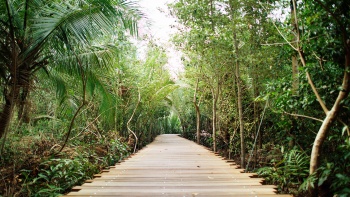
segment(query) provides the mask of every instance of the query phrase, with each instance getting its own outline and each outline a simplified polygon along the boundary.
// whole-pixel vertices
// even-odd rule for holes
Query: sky
[[[157,44],[161,45],[167,50],[168,62],[165,66],[170,72],[171,76],[175,79],[177,79],[177,75],[183,71],[183,66],[180,59],[181,57],[181,52],[177,51],[173,45],[170,41],[172,35],[176,33],[176,28],[171,28],[172,25],[176,25],[176,19],[172,17],[168,14],[168,9],[167,4],[176,1],[174,0],[139,0],[139,5],[141,9],[145,15],[145,19],[142,20],[140,26],[139,35],[141,39],[145,36],[149,37],[155,40]],[[147,46],[147,42],[141,40],[138,43],[142,55]]]

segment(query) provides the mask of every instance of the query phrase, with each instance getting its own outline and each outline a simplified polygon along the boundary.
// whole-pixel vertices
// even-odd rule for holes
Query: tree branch
[[[306,118],[318,121],[322,123],[323,121],[323,120],[309,116],[303,115],[298,114],[290,113],[284,111],[281,113],[286,114],[292,116]]]
[[[286,44],[290,45],[293,49],[297,51],[297,47],[296,49],[292,44],[293,43],[289,41],[280,30],[277,26],[275,22],[272,20],[272,22],[274,26],[278,32],[286,42]],[[263,5],[261,1],[258,1],[261,6],[262,6],[265,11],[267,11],[267,8]]]
[[[297,34],[297,46],[296,50],[300,56],[301,62],[304,68],[306,68],[306,63],[305,59],[304,54],[299,44],[300,42],[300,30],[299,30],[297,14],[296,9],[293,10],[293,12],[296,26],[295,24],[295,26]],[[306,73],[306,74],[309,85],[310,83],[311,88],[315,95],[324,112],[327,114],[329,111],[321,97],[318,92],[315,85],[312,80],[311,76],[307,70]],[[296,3],[295,0],[292,0],[294,8],[296,7]]]
[[[136,151],[137,144],[138,142],[138,138],[135,132],[130,129],[130,123],[134,116],[136,112],[138,106],[141,100],[141,96],[139,88],[138,89],[138,101],[136,105],[130,118],[127,123],[127,128],[130,133],[132,133],[132,134],[135,138],[135,143],[133,153],[137,152]]]

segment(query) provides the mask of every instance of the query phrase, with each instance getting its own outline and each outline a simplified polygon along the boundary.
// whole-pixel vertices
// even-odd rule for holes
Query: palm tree
[[[0,116],[0,138],[3,137],[10,123],[12,115],[16,107],[18,107],[19,116],[23,115],[23,108],[27,100],[28,95],[33,88],[32,85],[36,72],[41,69],[45,69],[49,74],[56,65],[66,65],[67,71],[79,73],[86,82],[86,73],[92,65],[97,65],[104,62],[106,52],[105,48],[96,47],[98,38],[103,38],[116,32],[116,30],[129,31],[131,35],[136,33],[136,22],[140,16],[138,11],[132,2],[124,0],[73,0],[69,1],[29,0],[5,0],[0,2],[0,82],[4,101],[1,107],[2,109]],[[89,60],[95,60],[95,64],[90,64]]]

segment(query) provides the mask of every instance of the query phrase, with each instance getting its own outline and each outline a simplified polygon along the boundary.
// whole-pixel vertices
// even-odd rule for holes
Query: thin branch
[[[324,71],[323,64],[322,62],[327,62],[327,60],[325,60],[321,57],[317,56],[317,55],[314,51],[313,54],[318,61],[322,71]]]
[[[99,117],[103,115],[103,114],[107,112],[111,109],[115,107],[114,105],[113,107],[111,107],[102,112],[96,116],[96,118],[90,122],[87,126],[80,131],[76,136],[71,138],[70,140],[72,140],[76,138],[83,132],[88,129],[91,125],[97,121]],[[83,109],[82,113],[84,111]]]
[[[298,53],[302,64],[305,69],[306,67],[306,63],[305,59],[304,54],[299,44],[300,42],[300,34],[299,27],[297,22],[298,20],[297,16],[296,9],[294,9],[293,12],[296,26],[297,38],[297,46],[296,50]],[[315,95],[324,112],[327,114],[329,111],[324,102],[319,94],[315,85],[312,80],[311,76],[307,70],[306,73],[306,74],[309,85],[310,83],[311,88]],[[296,5],[295,0],[292,0],[294,8],[297,8],[296,7]]]
[[[290,113],[284,111],[281,113],[286,114],[292,116],[306,118],[314,120],[321,122],[323,122],[323,120],[313,117],[309,116],[303,115],[298,114]]]
[[[71,132],[76,118],[78,115],[81,109],[84,107],[85,103],[83,102],[79,107],[75,113],[72,119],[71,120],[70,124],[69,129],[66,135],[66,138],[63,145],[62,145],[60,150],[57,152],[59,153],[63,150],[67,143]]]
[[[130,133],[132,133],[135,138],[135,143],[133,153],[137,152],[136,151],[137,144],[138,142],[138,138],[135,132],[130,129],[130,123],[134,116],[136,112],[138,106],[141,100],[141,96],[139,88],[138,89],[138,101],[136,105],[130,118],[127,123],[127,128]]]
[[[259,45],[266,46],[274,46],[278,45],[276,46],[286,45],[290,43],[296,43],[299,41],[292,41],[288,43],[284,42],[280,43],[269,43],[261,44]],[[322,35],[320,36],[315,36],[308,39],[305,41],[310,41],[324,36],[326,35]]]
[[[292,44],[284,35],[277,26],[275,22],[272,20],[272,22],[274,26],[279,33],[286,42],[286,43],[292,47],[295,51],[297,51],[297,47],[296,49]],[[262,1],[258,1],[265,11],[267,11],[267,8],[260,2]]]
[[[283,43],[269,43],[261,44],[259,45],[266,46],[281,46],[289,44],[290,43],[285,43],[287,42]],[[295,43],[297,41],[291,41],[293,42],[289,42],[291,43]]]
[[[339,118],[337,118],[338,121],[343,124],[347,131],[348,136],[350,136],[350,129],[348,125],[343,121]]]
[[[307,70],[306,73],[306,74],[309,85],[310,83],[311,88],[315,95],[324,112],[325,112],[326,115],[329,111],[327,107],[323,101],[317,90],[315,85],[314,84],[312,78],[311,80],[311,76]],[[302,63],[305,68],[305,61],[304,57],[302,58],[301,59]],[[301,54],[303,53],[298,53]]]

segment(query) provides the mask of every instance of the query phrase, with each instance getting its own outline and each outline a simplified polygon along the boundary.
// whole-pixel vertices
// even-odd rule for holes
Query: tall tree
[[[240,132],[241,156],[240,154],[241,160],[241,167],[245,169],[245,149],[244,130],[243,114],[242,95],[242,84],[240,70],[240,49],[239,47],[240,41],[237,36],[237,34],[239,26],[238,26],[240,19],[239,13],[236,12],[243,9],[237,5],[240,5],[240,3],[241,2],[237,1],[229,0],[230,15],[232,19],[232,39],[234,43],[234,47],[235,67],[235,73],[236,81],[235,79],[237,90],[237,100],[238,116]]]
[[[310,196],[317,196],[317,182],[319,175],[317,170],[320,166],[320,159],[322,156],[322,147],[327,138],[328,134],[333,124],[338,120],[347,128],[347,124],[337,117],[342,111],[346,111],[346,107],[342,105],[349,95],[350,87],[350,75],[349,71],[350,65],[350,54],[349,29],[346,28],[349,21],[349,5],[341,1],[318,1],[310,2],[304,1],[303,4],[298,4],[296,0],[292,0],[291,5],[292,9],[291,18],[295,28],[294,33],[295,38],[292,42],[282,35],[286,42],[294,51],[298,53],[302,66],[303,66],[308,83],[322,110],[326,115],[323,120],[314,139],[310,160],[310,177],[314,176],[313,183],[309,185]],[[318,63],[321,67],[321,73],[328,76],[323,66],[333,69],[340,69],[342,74],[342,80],[337,83],[341,83],[338,94],[335,98],[326,98],[326,92],[322,92],[317,86],[321,84],[315,80],[323,77],[312,75],[314,71],[308,69]],[[326,106],[330,103],[332,104],[331,110]],[[297,6],[301,5],[297,11]],[[317,37],[317,41],[313,40]]]

